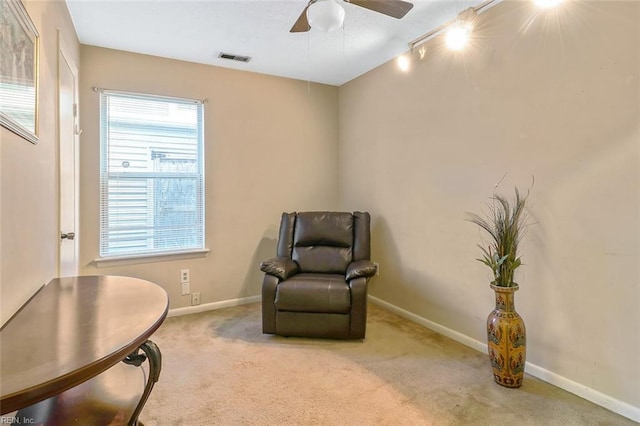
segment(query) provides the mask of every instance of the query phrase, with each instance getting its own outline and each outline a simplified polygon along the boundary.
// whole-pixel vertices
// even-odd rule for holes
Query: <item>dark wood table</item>
[[[149,377],[147,384],[159,376],[161,360],[159,350],[149,339],[166,318],[168,307],[168,297],[164,289],[148,281],[128,277],[106,276],[84,276],[54,279],[39,290],[0,330],[0,414],[7,414],[58,395],[99,375],[122,361],[139,366],[144,360],[149,359]],[[147,385],[146,393],[130,424],[136,424],[138,415],[151,389]]]

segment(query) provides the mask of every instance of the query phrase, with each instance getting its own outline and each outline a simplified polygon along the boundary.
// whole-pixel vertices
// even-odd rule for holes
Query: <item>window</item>
[[[101,158],[100,252],[100,258],[176,253],[204,249],[204,218],[203,105],[201,101],[120,92],[102,91],[100,95]]]

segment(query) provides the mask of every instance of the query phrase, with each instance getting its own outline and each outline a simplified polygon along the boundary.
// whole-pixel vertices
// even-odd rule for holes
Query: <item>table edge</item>
[[[118,350],[79,369],[39,385],[3,396],[0,400],[0,415],[7,414],[49,398],[80,384],[100,374],[119,362],[140,347],[159,328],[166,318],[169,306],[168,294],[167,301],[164,311],[148,329],[136,339]],[[46,286],[44,284],[11,318],[11,319]],[[131,277],[121,277],[145,281],[157,286],[167,293],[162,287],[149,281]],[[7,321],[5,325],[11,322]]]

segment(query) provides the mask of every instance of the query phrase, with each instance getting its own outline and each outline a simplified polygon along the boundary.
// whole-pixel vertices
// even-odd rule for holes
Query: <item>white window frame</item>
[[[100,90],[100,220],[99,257],[96,262],[122,261],[171,256],[180,257],[209,252],[205,247],[204,129],[204,101],[198,100],[107,90]],[[130,145],[120,142],[120,149],[131,149],[142,153],[146,149],[146,160],[139,156],[138,167],[130,170],[116,167],[109,157],[118,142],[112,142],[111,131],[117,128],[117,118],[110,118],[109,102],[113,99],[166,103],[168,109],[195,105],[196,123],[186,132],[192,134],[195,130],[196,150],[192,144],[169,143],[167,152],[158,151],[161,142],[151,140],[145,142],[132,140]],[[178,216],[180,224],[169,227],[184,227],[184,234],[173,230],[173,238],[163,239],[158,237],[167,226],[157,225],[162,209],[153,201],[163,185],[186,185],[187,200],[180,205],[187,208],[194,223],[184,224],[180,221],[185,217]],[[114,216],[114,211],[126,204],[123,196],[109,195],[109,187],[115,195],[124,188],[125,183],[147,189],[143,195],[147,217],[130,226],[110,225],[110,221],[115,223],[114,217],[127,219],[127,214]],[[118,249],[116,244],[118,232],[135,232],[134,240],[138,248],[126,247],[126,243]],[[157,139],[165,135],[162,124],[141,121],[138,131],[148,131],[148,135],[158,132]],[[154,171],[154,165],[160,168],[164,164],[171,169],[171,162],[176,163],[174,170]],[[176,154],[182,147],[190,148],[186,154]],[[182,244],[180,235],[188,235]],[[181,172],[179,163],[187,164]],[[155,245],[155,240],[160,241],[160,246]],[[163,157],[168,159],[163,163]]]

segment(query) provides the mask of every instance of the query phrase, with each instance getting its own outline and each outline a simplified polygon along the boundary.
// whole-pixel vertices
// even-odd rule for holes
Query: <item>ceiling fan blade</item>
[[[306,32],[310,30],[310,26],[308,22],[307,15],[307,10],[312,3],[312,1],[311,0],[307,6],[304,9],[290,30],[291,33],[302,32]]]
[[[345,1],[358,6],[384,14],[399,19],[403,18],[412,8],[414,4],[399,0],[345,0]]]

